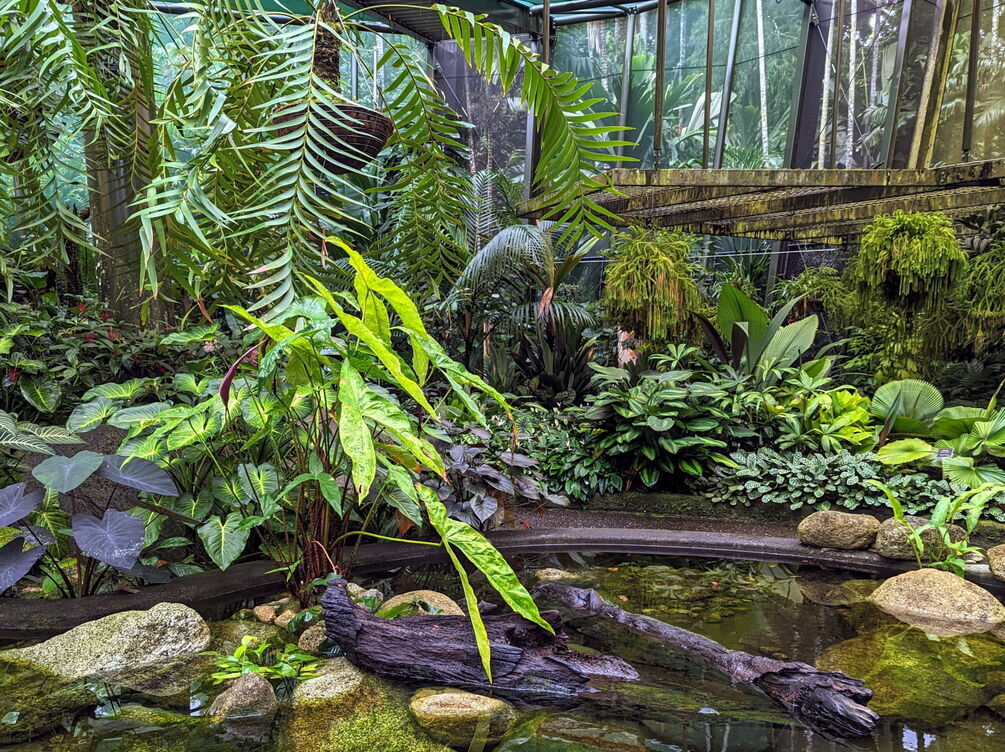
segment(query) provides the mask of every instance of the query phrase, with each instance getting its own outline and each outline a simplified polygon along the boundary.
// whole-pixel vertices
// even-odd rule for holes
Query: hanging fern
[[[898,209],[892,215],[878,215],[863,233],[858,253],[847,269],[849,281],[866,297],[879,297],[903,309],[918,311],[942,306],[949,300],[955,287],[967,271],[967,257],[957,240],[950,220],[940,213],[906,212]]]
[[[689,337],[693,332],[693,317],[689,314],[703,308],[703,300],[695,280],[699,270],[691,257],[696,237],[685,233],[639,228],[631,228],[612,237],[610,254],[612,259],[605,272],[604,307],[621,329],[631,332],[649,347],[665,344],[675,337]]]
[[[997,243],[971,261],[968,273],[960,286],[957,299],[967,309],[962,323],[973,341],[975,350],[980,352],[997,345],[1005,344],[1005,243]]]

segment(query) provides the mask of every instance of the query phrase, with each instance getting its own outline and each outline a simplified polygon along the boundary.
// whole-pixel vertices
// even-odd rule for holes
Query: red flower
[[[81,301],[82,302],[78,302],[77,307],[78,314],[82,315],[86,312],[86,307],[85,303]]]
[[[84,338],[86,342],[92,344],[97,341],[97,336],[95,332],[91,331],[86,334]]]
[[[108,321],[111,317],[111,312],[107,310],[102,310],[99,314],[99,318],[103,321]]]
[[[19,373],[17,369],[11,368],[7,372],[7,377],[12,384],[17,382],[19,377]]]
[[[122,335],[111,326],[106,328],[106,335],[110,340],[115,341],[122,339]]]

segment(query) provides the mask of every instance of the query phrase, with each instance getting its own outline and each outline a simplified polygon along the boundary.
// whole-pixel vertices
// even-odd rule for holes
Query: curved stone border
[[[500,530],[488,534],[494,545],[508,555],[578,552],[642,554],[787,563],[864,573],[879,576],[890,576],[915,569],[914,563],[888,560],[870,551],[844,551],[806,547],[794,538],[746,535],[734,533],[682,530],[609,528],[545,528],[526,530]],[[252,562],[234,565],[225,572],[209,571],[176,579],[168,584],[141,588],[137,594],[113,593],[72,600],[0,599],[0,640],[30,640],[47,638],[85,622],[124,610],[147,609],[160,602],[182,602],[203,613],[221,605],[273,594],[285,588],[282,575],[268,572],[275,566],[268,562]],[[447,561],[438,549],[401,543],[382,543],[361,546],[353,573],[371,574],[404,566]],[[1000,595],[1005,594],[1005,583],[984,572],[969,572],[967,578]]]

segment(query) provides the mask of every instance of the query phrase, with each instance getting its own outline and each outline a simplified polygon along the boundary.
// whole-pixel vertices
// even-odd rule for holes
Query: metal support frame
[[[889,93],[889,104],[885,121],[882,148],[883,164],[887,166],[893,166],[893,153],[895,142],[895,133],[902,100],[902,92],[903,71],[909,40],[911,24],[914,16],[913,9],[913,0],[904,0],[901,17],[895,61]]]
[[[550,64],[551,58],[552,35],[551,32],[551,5],[550,0],[544,0],[542,14],[542,22],[543,26],[542,33],[542,59],[545,64]]]
[[[836,18],[833,11],[831,24],[836,24],[834,38],[835,49],[832,56],[834,73],[833,80],[832,104],[830,110],[831,117],[828,160],[828,167],[837,168],[837,133],[839,120],[838,113],[841,91],[841,72],[843,52],[843,37],[846,7],[847,0],[836,0]]]
[[[718,168],[722,166],[730,107],[733,80],[743,4],[743,0],[734,0],[734,9],[731,29],[722,91],[718,116],[718,124],[713,162],[713,167]]]
[[[619,102],[619,126],[624,130],[627,125],[629,99],[631,92],[632,61],[634,56],[634,45],[637,22],[637,15],[633,13],[628,16],[625,43],[625,52],[623,60],[623,70]],[[618,156],[623,156],[625,148],[624,145],[617,147]]]
[[[965,108],[964,115],[962,139],[962,157],[965,162],[972,161],[973,131],[976,103],[977,77],[978,72],[982,7],[981,0],[973,0],[969,46],[969,56],[967,76]]]
[[[657,9],[656,66],[655,75],[653,145],[654,167],[659,169],[662,161],[662,150],[665,85],[667,14],[668,0],[660,0]]]
[[[709,167],[711,116],[712,82],[712,72],[714,53],[715,0],[708,0],[708,18],[706,44],[705,88],[704,95],[704,114],[702,160],[702,167]]]

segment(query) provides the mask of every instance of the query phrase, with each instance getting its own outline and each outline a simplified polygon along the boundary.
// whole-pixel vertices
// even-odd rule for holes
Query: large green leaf
[[[489,583],[515,612],[550,632],[554,629],[542,618],[535,602],[504,557],[481,533],[465,523],[449,518],[443,504],[427,491],[423,491],[423,500],[432,524],[443,540],[461,551],[469,561],[483,573]]]
[[[894,431],[898,432],[896,421],[901,418],[907,418],[927,424],[932,421],[943,408],[944,404],[943,398],[938,389],[926,381],[915,379],[904,379],[886,383],[877,389],[870,406],[870,412],[883,421],[892,423]]]
[[[91,400],[97,397],[118,400],[133,400],[144,394],[150,383],[150,379],[136,378],[120,383],[112,382],[93,387],[83,394],[82,400]]]
[[[275,467],[268,463],[256,464],[244,463],[237,466],[236,475],[238,484],[244,495],[246,500],[261,501],[274,496],[279,488],[279,476]]]
[[[26,401],[39,411],[45,413],[51,413],[57,408],[62,397],[62,389],[51,377],[40,375],[24,375],[18,381],[21,392]]]
[[[931,436],[940,439],[952,439],[970,432],[976,422],[987,419],[987,411],[981,408],[966,406],[956,406],[941,410],[936,416],[931,425]]]
[[[785,326],[781,326],[766,344],[757,363],[763,368],[789,367],[804,353],[813,345],[818,326],[818,320],[816,315],[812,315]]]
[[[353,483],[360,498],[366,495],[372,485],[376,471],[376,454],[371,433],[362,415],[362,404],[367,387],[360,376],[351,365],[349,360],[344,360],[340,371],[339,386],[340,413],[339,418],[339,441],[352,463],[351,471]]]
[[[133,427],[144,428],[156,422],[160,413],[173,407],[170,402],[155,402],[122,409],[118,411],[108,419],[108,423],[113,426],[124,429],[128,429]]]
[[[769,319],[763,308],[737,288],[731,285],[724,285],[721,290],[717,308],[716,324],[721,337],[727,342],[731,342],[734,335],[734,329],[737,324],[746,323],[747,342],[755,341],[762,342],[769,325]]]
[[[210,409],[195,413],[181,420],[168,436],[166,442],[168,449],[174,451],[200,442],[205,443],[212,439],[221,431],[223,424],[216,412]]]
[[[72,432],[59,426],[39,425],[28,422],[20,422],[17,427],[25,434],[37,437],[49,445],[77,445],[87,443]]]
[[[41,462],[32,470],[32,474],[37,480],[48,488],[61,493],[66,493],[78,487],[101,467],[104,459],[103,454],[85,450],[70,457],[60,456],[49,457]]]
[[[241,529],[240,525],[243,518],[239,513],[233,512],[224,519],[218,516],[213,516],[197,530],[199,536],[202,541],[207,553],[216,565],[222,570],[226,570],[243,552],[250,534],[250,530]]]
[[[935,455],[935,448],[924,440],[915,438],[910,438],[891,442],[883,446],[877,453],[877,457],[881,463],[889,465],[903,464],[928,459],[932,459]]]
[[[120,404],[102,395],[90,401],[79,404],[71,413],[66,424],[68,430],[75,433],[85,433],[103,424],[119,410]]]
[[[987,464],[976,466],[973,457],[952,457],[942,460],[943,473],[950,482],[963,485],[970,489],[977,489],[988,483],[1005,483],[1005,471],[996,466]]]

